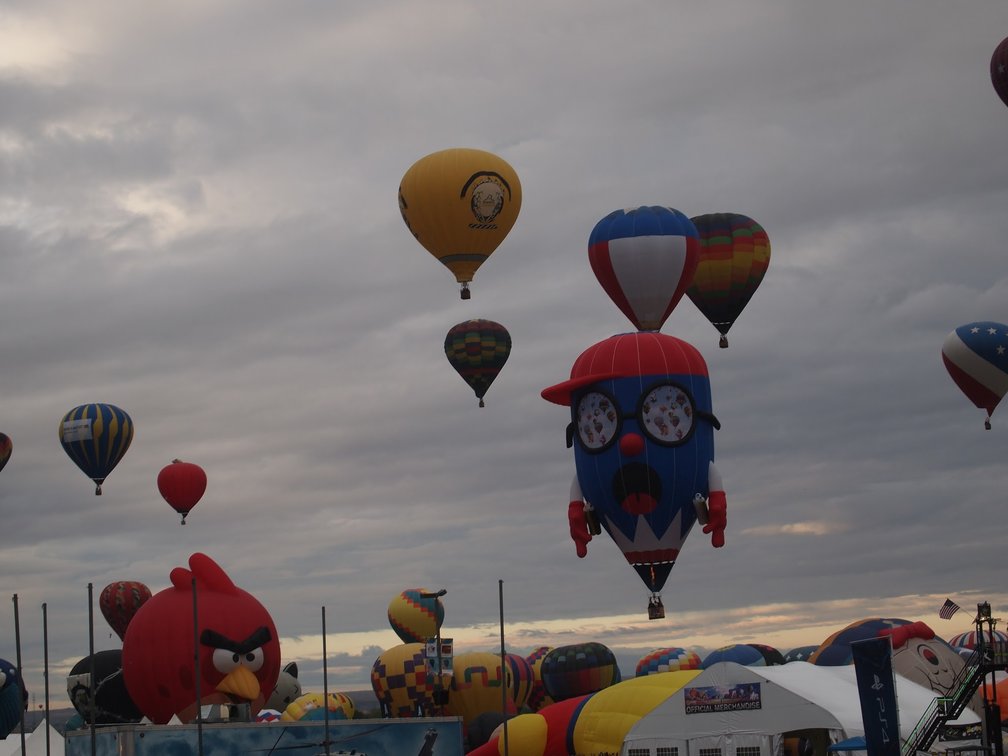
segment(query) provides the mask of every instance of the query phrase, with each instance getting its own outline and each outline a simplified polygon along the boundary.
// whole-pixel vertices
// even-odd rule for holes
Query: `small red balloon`
[[[117,581],[106,586],[102,591],[99,598],[99,604],[102,614],[121,640],[124,638],[128,624],[139,609],[152,595],[150,590],[144,583],[136,581]]]
[[[158,489],[163,497],[176,511],[182,515],[182,524],[185,525],[185,518],[200,500],[206,490],[207,478],[205,471],[198,465],[176,459],[160,471],[157,480]]]

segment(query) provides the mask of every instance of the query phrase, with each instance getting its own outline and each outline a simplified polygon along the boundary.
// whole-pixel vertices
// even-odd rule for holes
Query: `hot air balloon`
[[[123,673],[128,690],[140,711],[156,724],[165,724],[175,715],[184,723],[197,718],[197,705],[248,705],[250,715],[257,714],[274,689],[280,672],[280,643],[275,624],[264,606],[248,592],[238,587],[217,563],[204,553],[193,553],[189,559],[189,570],[178,566],[170,571],[171,586],[156,593],[141,607],[129,624],[122,648]],[[195,678],[194,667],[199,670],[199,679]]]
[[[195,464],[176,459],[160,471],[157,478],[157,485],[161,494],[171,507],[181,514],[181,524],[185,525],[186,517],[203,496],[207,485],[207,477],[205,471],[199,466]]]
[[[505,654],[507,669],[507,680],[511,696],[518,710],[526,707],[535,681],[535,674],[531,664],[525,657],[512,653]]]
[[[971,651],[977,648],[978,633],[974,630],[960,633],[948,639],[948,644],[954,648],[964,648]],[[998,630],[984,630],[983,635],[985,643],[1008,643],[1008,633]]]
[[[701,659],[695,651],[677,647],[669,647],[657,649],[643,656],[637,663],[635,673],[636,677],[672,671],[697,670],[701,669]]]
[[[11,438],[5,434],[0,433],[0,471],[4,468],[11,456],[13,447]]]
[[[728,347],[727,333],[748,303],[760,284],[768,268],[770,257],[770,243],[767,233],[758,223],[747,216],[735,213],[716,213],[692,217],[699,235],[699,260],[693,280],[686,293],[701,312],[721,334],[719,345],[724,348]]]
[[[997,47],[992,55],[990,68],[992,83],[997,94],[1005,105],[1008,105],[1008,38],[1005,38]]]
[[[69,411],[60,421],[59,430],[60,440],[65,452],[84,473],[96,483],[95,495],[102,495],[101,485],[125,454],[133,438],[134,427],[131,419],[127,413],[114,405],[97,403],[81,405]]]
[[[383,712],[383,716],[395,718],[410,718],[434,712],[434,695],[437,683],[435,676],[428,668],[425,661],[425,645],[421,643],[407,643],[390,648],[380,654],[373,664],[371,672],[372,688]]]
[[[590,538],[605,529],[652,593],[648,609],[651,620],[665,616],[659,594],[695,521],[699,518],[715,547],[723,546],[726,517],[726,499],[718,470],[714,466],[714,430],[720,425],[713,415],[708,369],[701,353],[685,341],[657,332],[638,332],[613,336],[588,348],[575,360],[569,380],[541,391],[545,400],[572,407],[567,446],[573,445],[576,470],[567,515],[579,558],[585,556]]]
[[[596,642],[589,642],[554,648],[544,659],[540,673],[546,692],[557,702],[573,697],[595,692],[621,681],[621,674],[614,655],[607,646]]]
[[[484,319],[472,319],[456,325],[449,330],[444,343],[445,353],[451,365],[474,391],[480,407],[484,407],[484,396],[508,359],[511,349],[511,337],[505,327],[493,321]]]
[[[454,274],[461,287],[461,299],[470,299],[469,285],[476,271],[505,238],[515,222],[521,206],[521,186],[517,175],[509,164],[494,154],[477,149],[455,148],[435,152],[422,158],[407,170],[400,183],[398,199],[402,216],[409,230],[422,245]]]
[[[152,595],[150,590],[144,583],[136,581],[118,581],[105,586],[100,595],[99,600],[100,609],[104,617],[120,639],[124,639],[128,624],[139,609]]]
[[[142,714],[132,699],[125,685],[122,668],[122,650],[115,649],[96,652],[78,661],[72,668],[67,679],[67,692],[73,706],[86,723],[91,723],[93,710],[95,724],[104,725],[140,722]],[[91,696],[91,670],[93,666],[95,676],[93,702]]]
[[[533,712],[555,702],[547,694],[541,680],[541,669],[542,661],[553,648],[549,646],[540,646],[533,650],[526,658],[532,667],[533,675],[533,683],[527,701],[527,705]]]
[[[301,721],[322,720],[326,718],[326,712],[323,706],[324,695],[320,693],[306,693],[297,698],[282,713],[280,718],[284,721]],[[353,701],[347,694],[334,692],[328,694],[328,718],[336,720],[350,720],[354,718],[355,708]]]
[[[488,652],[468,652],[454,655],[454,673],[450,680],[448,702],[445,708],[447,714],[462,717],[465,728],[480,714],[489,711],[502,711],[502,686],[508,686],[507,673],[501,669],[501,655]],[[507,696],[505,714],[512,715],[516,713],[513,700]]]
[[[811,663],[822,666],[838,666],[852,663],[851,642],[889,635],[892,643],[892,666],[894,672],[935,691],[936,695],[947,696],[953,695],[958,684],[957,677],[965,666],[965,660],[947,643],[936,635],[926,623],[919,621],[913,622],[898,618],[880,618],[874,617],[856,621],[828,637],[808,659]],[[967,705],[978,713],[982,712],[982,696],[978,692]]]
[[[659,330],[682,297],[693,278],[699,258],[699,241],[697,229],[687,216],[675,209],[657,206],[644,206],[634,209],[613,211],[596,224],[589,238],[588,256],[591,267],[602,287],[617,306],[639,330]]]
[[[985,429],[991,429],[991,416],[1008,389],[1008,326],[993,321],[979,321],[960,326],[945,338],[941,351],[943,362],[953,380],[970,401],[976,406],[986,410]]]
[[[705,669],[719,662],[730,661],[745,666],[767,666],[785,664],[785,657],[775,648],[761,644],[749,644],[742,643],[726,645],[713,651],[704,658],[700,668]]]
[[[410,588],[402,591],[390,601],[387,611],[388,619],[392,628],[404,643],[424,643],[428,639],[435,637],[444,620],[445,612],[441,600],[433,592],[423,588]]]
[[[0,659],[0,739],[5,739],[13,729],[20,724],[23,712],[27,709],[29,696],[16,666],[5,659]]]

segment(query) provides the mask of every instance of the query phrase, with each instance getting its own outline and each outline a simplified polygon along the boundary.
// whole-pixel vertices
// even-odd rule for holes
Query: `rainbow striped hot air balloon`
[[[697,268],[686,294],[721,335],[719,344],[723,349],[728,346],[727,333],[748,303],[764,278],[770,259],[770,242],[767,234],[760,224],[747,216],[735,213],[712,213],[691,218],[699,234],[700,247]]]
[[[124,456],[133,439],[134,425],[129,415],[121,409],[111,404],[94,403],[81,405],[67,412],[61,420],[59,426],[60,441],[64,450],[73,461],[96,485],[95,495],[102,495],[101,485]]]

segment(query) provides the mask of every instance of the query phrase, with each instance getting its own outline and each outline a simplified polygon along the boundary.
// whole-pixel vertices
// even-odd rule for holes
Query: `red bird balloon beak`
[[[224,677],[222,681],[217,685],[216,690],[248,701],[254,701],[261,695],[261,688],[258,680],[248,668],[243,666],[238,666]]]

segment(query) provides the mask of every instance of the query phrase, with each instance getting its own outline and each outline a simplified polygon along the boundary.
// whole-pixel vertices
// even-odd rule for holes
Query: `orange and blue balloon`
[[[96,485],[95,495],[101,495],[103,482],[121,460],[130,446],[134,432],[133,421],[125,411],[111,404],[92,403],[78,406],[65,414],[59,425],[60,441],[65,452],[71,459]]]
[[[1008,325],[991,321],[978,321],[959,326],[945,338],[941,351],[943,362],[952,379],[969,400],[977,407],[986,410],[985,426],[989,431],[991,416],[1008,389]]]
[[[598,221],[589,237],[588,254],[590,265],[599,282],[614,303],[625,314],[638,330],[659,330],[680,300],[693,278],[699,258],[699,240],[697,230],[691,220],[677,209],[658,206],[642,206],[634,209],[616,210]]]

